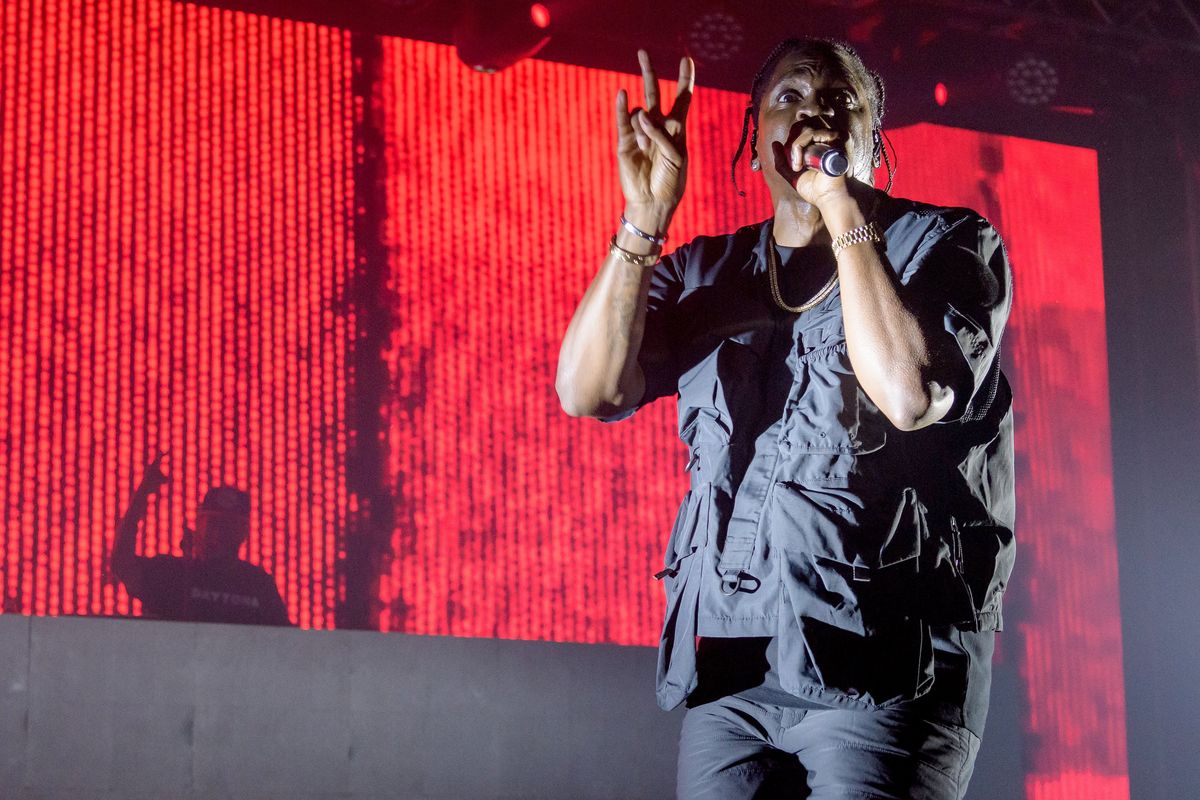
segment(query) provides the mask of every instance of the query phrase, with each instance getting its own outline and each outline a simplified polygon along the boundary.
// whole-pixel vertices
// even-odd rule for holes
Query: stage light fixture
[[[934,86],[934,100],[939,107],[945,107],[949,98],[949,92],[945,83],[939,82]]]
[[[689,29],[686,38],[690,54],[702,62],[717,62],[726,61],[740,54],[745,37],[745,28],[735,16],[723,11],[710,11],[702,14],[695,20]]]
[[[453,31],[453,40],[460,60],[472,69],[487,73],[495,73],[537,53],[550,41],[551,14],[548,7],[542,3],[509,2],[471,2],[465,4]]]
[[[1025,106],[1044,106],[1051,102],[1057,94],[1059,85],[1059,76],[1056,67],[1044,59],[1034,56],[1025,56],[1010,66],[1005,75],[1005,83],[1013,100]]]

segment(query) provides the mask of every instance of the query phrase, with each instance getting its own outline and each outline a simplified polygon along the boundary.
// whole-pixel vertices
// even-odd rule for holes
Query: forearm
[[[918,429],[942,419],[953,404],[954,392],[936,373],[937,332],[924,329],[919,317],[905,300],[902,287],[876,247],[866,243],[844,247],[837,259],[848,354],[856,376],[864,391],[894,425],[904,430]],[[865,223],[861,210],[855,207],[825,220],[832,237]]]
[[[638,359],[644,332],[649,286],[654,267],[634,265],[609,253],[579,304],[564,336],[560,351],[555,385],[563,410],[573,416],[607,416],[635,406],[644,395],[645,383]],[[616,237],[621,248],[636,254],[652,253],[658,248],[650,242],[620,229]],[[666,229],[666,220],[654,221],[642,216],[636,221],[627,211],[627,218],[641,229],[657,232]]]
[[[119,521],[117,526],[112,553],[112,568],[117,577],[133,590],[140,577],[137,566],[136,543],[138,529],[142,520],[145,516],[147,503],[146,498],[135,492],[129,508]]]

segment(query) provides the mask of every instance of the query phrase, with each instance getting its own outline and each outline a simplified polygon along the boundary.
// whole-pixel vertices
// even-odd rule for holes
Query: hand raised
[[[694,87],[694,64],[686,55],[680,62],[677,94],[671,109],[665,114],[661,111],[658,80],[647,53],[640,50],[638,54],[644,84],[645,108],[629,109],[628,97],[624,89],[618,92],[616,106],[618,168],[622,190],[629,207],[668,219],[682,198],[686,182],[687,159],[685,125]]]
[[[136,490],[139,495],[146,497],[157,494],[163,485],[169,483],[170,479],[162,470],[162,462],[167,453],[166,451],[160,451],[155,458],[148,466]]]

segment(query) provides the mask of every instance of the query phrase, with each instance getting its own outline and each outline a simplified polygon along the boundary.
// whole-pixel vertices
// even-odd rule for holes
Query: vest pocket
[[[921,545],[928,539],[926,511],[911,488],[896,492],[891,503],[879,496],[867,500],[845,489],[846,480],[832,479],[820,485],[778,484],[772,510],[772,542],[779,557],[784,606],[790,611],[780,614],[780,659],[789,653],[788,669],[800,682],[788,691],[821,695],[870,708],[920,696],[928,690],[934,665],[928,627],[918,611]]]
[[[665,569],[655,574],[655,578],[660,580],[669,579],[667,586],[672,586],[671,580],[677,579],[682,561],[694,554],[699,547],[697,532],[699,528],[699,516],[703,492],[689,490],[683,498],[668,540],[664,561]]]
[[[922,620],[911,619],[886,631],[868,636],[862,636],[809,618],[781,614],[781,626],[795,626],[791,631],[781,630],[779,641],[781,688],[795,695],[811,697],[836,706],[865,709],[888,707],[923,696],[932,687],[934,678],[933,651],[929,628]]]
[[[698,582],[696,578],[697,550],[703,545],[700,519],[711,485],[702,490],[689,491],[684,497],[669,539],[665,560],[665,569],[656,574],[656,578],[664,581],[666,607],[658,655],[656,682],[657,701],[661,708],[668,710],[678,705],[694,688],[696,680],[695,638],[697,634]]]
[[[864,635],[898,618],[915,614],[915,606],[906,598],[913,593],[923,544],[930,538],[926,510],[911,487],[865,497],[850,488],[847,479],[832,478],[822,483],[777,482],[770,510],[770,543],[788,565],[783,574],[790,577],[796,611]]]
[[[789,398],[785,421],[784,438],[788,451],[793,454],[813,453],[865,455],[883,449],[887,439],[887,424],[875,405],[862,390],[852,369],[844,340],[834,344],[820,347],[797,357],[800,368]]]

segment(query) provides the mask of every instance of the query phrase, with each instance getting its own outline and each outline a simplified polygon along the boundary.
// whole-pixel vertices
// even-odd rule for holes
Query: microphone
[[[816,142],[807,146],[803,152],[803,164],[809,168],[819,170],[826,175],[832,177],[839,177],[845,175],[848,171],[850,165],[844,151],[824,143]]]

